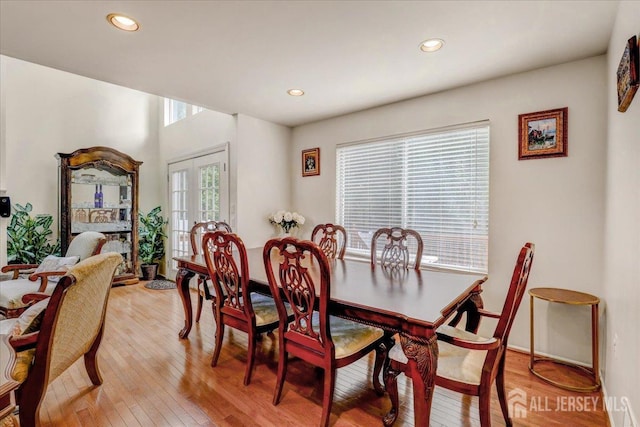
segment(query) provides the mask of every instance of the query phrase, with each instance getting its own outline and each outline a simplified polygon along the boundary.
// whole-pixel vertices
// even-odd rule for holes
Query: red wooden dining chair
[[[389,343],[389,336],[381,329],[329,315],[330,289],[330,269],[327,257],[318,245],[310,241],[298,240],[294,238],[271,239],[265,244],[263,255],[268,281],[276,303],[280,320],[278,328],[279,334],[279,356],[277,378],[273,401],[274,406],[279,403],[286,375],[289,354],[303,360],[324,370],[323,400],[322,415],[320,425],[325,427],[329,424],[337,369],[356,361],[375,350],[376,356],[373,372],[373,385],[377,393],[381,395],[383,391],[379,376]],[[288,322],[285,307],[285,302],[289,304],[293,311],[293,320]]]
[[[250,383],[255,356],[257,338],[260,333],[273,331],[278,325],[278,314],[273,298],[256,293],[251,291],[246,249],[241,239],[235,234],[219,230],[214,232],[207,232],[203,237],[203,246],[206,263],[216,296],[213,302],[213,312],[216,323],[215,346],[211,366],[215,367],[221,350],[224,335],[225,325],[248,333],[248,346],[247,361],[244,379],[245,386]]]
[[[509,416],[505,397],[504,370],[508,337],[515,317],[526,288],[536,245],[527,242],[520,252],[513,273],[501,314],[480,310],[480,316],[498,319],[492,338],[486,338],[445,324],[437,329],[438,341],[438,351],[436,385],[468,395],[479,396],[479,409],[481,426],[486,427],[491,425],[490,403],[492,383],[495,381],[502,412],[507,426],[511,426],[512,422]],[[403,372],[410,377],[412,371],[407,364],[409,361],[398,343],[389,352],[389,357],[385,363],[384,376],[386,388],[391,400],[392,407],[384,420],[384,425],[389,426],[395,422],[398,414],[398,403],[397,376]]]
[[[379,238],[385,238],[385,243],[379,259],[380,265],[387,268],[399,268],[408,269],[409,267],[411,258],[409,248],[409,236],[415,240],[416,251],[414,265],[415,271],[420,269],[423,250],[423,242],[419,233],[411,229],[405,229],[398,227],[391,228],[382,228],[377,230],[373,235],[371,243],[371,266],[374,268],[378,261],[377,246]]]
[[[329,259],[343,259],[345,254],[347,242],[347,233],[344,227],[336,224],[327,223],[325,224],[319,224],[314,227],[311,236],[311,241],[318,244],[318,245]]]
[[[202,254],[201,245],[203,234],[209,231],[221,230],[231,233],[233,229],[225,222],[212,220],[210,221],[204,221],[194,224],[190,231],[190,243],[192,254],[197,255]],[[203,303],[203,300],[211,300],[215,298],[214,293],[207,283],[207,278],[202,276],[198,276],[197,280],[198,302],[196,310],[196,315],[195,322],[199,322],[201,315]]]

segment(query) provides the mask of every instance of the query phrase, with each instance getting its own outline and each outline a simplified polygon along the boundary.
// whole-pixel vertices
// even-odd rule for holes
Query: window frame
[[[182,101],[170,98],[164,97],[163,108],[164,127],[167,127],[175,123],[179,122],[197,114],[198,114],[206,109],[203,107],[199,106]],[[180,118],[175,118],[174,113],[176,109],[176,104],[183,104],[185,110],[184,117]]]
[[[377,227],[393,227],[414,228],[417,223],[426,248],[429,240],[436,249],[431,252],[425,250],[422,267],[479,273],[487,273],[488,267],[489,207],[490,122],[485,120],[469,123],[340,144],[336,145],[336,222],[351,230],[347,251],[347,257],[366,260],[370,257],[370,240],[373,230],[353,231],[353,221],[358,221],[358,214],[370,215],[362,223],[365,230],[369,221],[371,227],[378,221]],[[439,176],[430,171],[425,172],[427,179],[419,175],[437,162],[433,159],[449,160],[458,157],[445,150],[451,138],[463,140],[463,145],[454,145],[456,149],[462,148],[466,157],[460,163],[464,167],[457,169],[439,166],[445,172],[440,172],[450,184],[463,175],[463,189],[473,197],[458,196],[445,185],[434,187],[440,192],[434,205],[442,204],[446,201],[459,201],[449,212],[446,207],[442,209],[444,213],[434,214],[434,219],[425,219],[418,213],[431,188],[422,189],[429,177]],[[369,187],[374,187],[374,192],[384,193],[388,189],[388,196],[352,196],[352,205],[355,197],[363,197],[368,205],[375,204],[377,212],[371,214],[369,209],[363,209],[361,213],[355,208],[345,207],[345,199],[350,197],[346,192],[349,185],[347,174],[351,174],[351,179],[363,180],[359,187],[370,193]],[[455,222],[456,214],[461,217],[460,234],[442,227],[435,233],[438,237],[434,238],[432,233],[427,234],[428,227],[438,223],[439,215],[445,218],[439,225]],[[442,157],[437,153],[425,159],[426,163],[416,163],[411,153],[432,151],[430,143],[434,147],[443,146],[447,155]],[[391,171],[392,179],[380,179],[381,174],[387,173],[382,166],[384,151],[397,146],[389,160],[388,169],[401,166],[401,171]],[[371,160],[365,153],[363,161],[352,159],[352,166],[346,165],[349,152],[356,153],[359,148],[366,152],[368,146],[373,155],[378,150],[378,159]],[[357,169],[364,161],[375,169],[371,174]],[[388,215],[384,209],[380,210],[377,203],[385,201],[394,212]],[[454,243],[449,249],[444,247],[455,237],[459,238],[462,249],[456,248]],[[385,214],[392,219],[370,220],[371,216],[385,218]],[[419,190],[407,188],[407,182],[411,182]],[[407,206],[413,206],[413,211],[409,214]],[[399,198],[402,206],[396,206]],[[351,166],[353,171],[344,171]],[[461,258],[453,263],[452,258]],[[363,248],[352,240],[357,240]]]

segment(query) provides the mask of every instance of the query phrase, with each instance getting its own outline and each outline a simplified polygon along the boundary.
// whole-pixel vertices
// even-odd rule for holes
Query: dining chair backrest
[[[347,234],[345,228],[340,225],[329,223],[324,224],[319,224],[314,227],[311,236],[312,241],[318,244],[318,245],[329,259],[343,259],[345,254],[347,242]]]
[[[398,227],[382,228],[377,230],[373,235],[371,243],[371,266],[374,268],[378,261],[377,246],[379,238],[385,238],[385,243],[381,251],[379,261],[381,266],[388,268],[399,268],[408,269],[410,264],[409,236],[415,240],[416,253],[415,254],[414,269],[417,270],[420,268],[423,249],[423,242],[419,233],[411,229],[405,229]]]
[[[201,242],[202,244],[202,239],[205,233],[211,231],[222,230],[231,233],[232,229],[229,224],[223,221],[218,221],[213,220],[209,221],[205,221],[199,222],[193,225],[190,231],[190,242],[191,250],[193,255],[198,255],[202,254],[202,250]]]
[[[499,338],[505,348],[512,325],[526,289],[535,251],[535,245],[528,242],[521,248],[512,276],[507,295],[503,308],[494,333],[494,338]]]
[[[203,236],[203,252],[209,273],[213,283],[217,299],[221,304],[221,312],[238,317],[243,317],[250,323],[252,318],[255,325],[255,315],[252,310],[250,297],[242,299],[242,295],[249,295],[249,274],[246,249],[242,240],[235,234],[220,230],[206,232]]]
[[[266,243],[263,253],[266,272],[272,295],[275,299],[280,321],[279,331],[285,335],[285,339],[317,353],[319,359],[333,357],[335,351],[330,332],[329,323],[328,303],[330,299],[330,270],[328,258],[318,245],[310,241],[291,238],[272,239]],[[287,325],[288,320],[285,302],[289,304],[293,312],[293,320]]]

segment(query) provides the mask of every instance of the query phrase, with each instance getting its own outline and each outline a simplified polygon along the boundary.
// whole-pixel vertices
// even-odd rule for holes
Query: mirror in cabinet
[[[113,284],[129,284],[138,282],[138,265],[137,202],[139,165],[143,162],[136,161],[127,155],[106,147],[94,147],[75,151],[71,154],[57,153],[60,164],[60,235],[63,254],[73,238],[84,231],[95,231],[103,233],[108,238],[101,252],[116,252],[122,254],[123,262],[117,269]]]

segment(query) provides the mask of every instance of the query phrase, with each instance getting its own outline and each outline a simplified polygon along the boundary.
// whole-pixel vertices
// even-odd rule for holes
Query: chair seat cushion
[[[256,319],[256,326],[260,326],[273,323],[278,322],[278,315],[274,299],[268,296],[256,293],[251,293],[251,301]]]
[[[0,282],[0,307],[8,308],[10,309],[23,307],[27,304],[22,303],[22,298],[25,294],[38,292],[40,281],[31,281],[27,279],[17,279]],[[48,283],[44,293],[51,295],[57,283]]]
[[[16,353],[16,359],[14,368],[12,375],[15,380],[19,382],[23,382],[27,376],[32,363],[33,358],[35,354],[35,349],[31,349]],[[13,334],[19,318],[13,318],[11,319],[7,319],[0,321],[0,335],[9,335]]]
[[[0,420],[0,427],[18,427],[20,426],[18,418],[14,415],[14,414],[10,413],[1,419]]]
[[[335,348],[335,355],[336,359],[344,358],[354,354],[383,337],[384,333],[382,329],[334,316],[329,316],[329,326],[331,335]],[[314,317],[312,321],[314,330],[319,334],[319,328],[318,313],[314,311]]]
[[[487,350],[472,350],[459,347],[442,341],[438,341],[438,346],[439,352],[437,374],[440,377],[469,384],[479,385],[483,365],[487,354]],[[447,325],[443,325],[436,331],[450,336],[477,342],[487,341],[487,338],[456,328]],[[406,364],[408,360],[399,343],[396,343],[389,352],[388,358]]]

